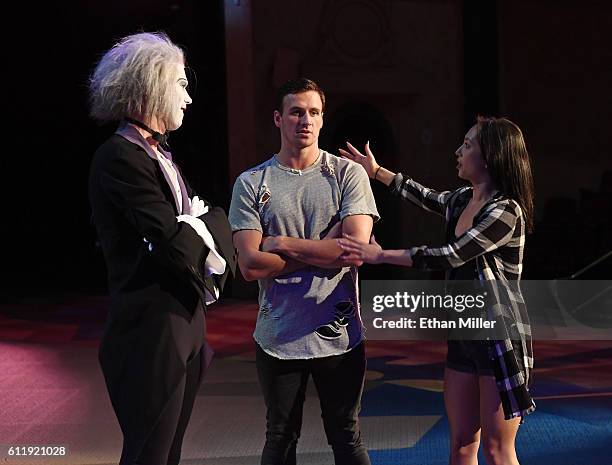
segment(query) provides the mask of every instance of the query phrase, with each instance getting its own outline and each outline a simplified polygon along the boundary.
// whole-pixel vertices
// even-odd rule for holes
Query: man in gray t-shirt
[[[318,134],[323,124],[324,94],[313,80],[302,79],[286,83],[280,90],[278,105],[273,117],[281,135],[281,147],[278,153],[263,163],[241,174],[235,182],[229,216],[241,271],[245,279],[259,281],[259,310],[255,333],[258,373],[268,411],[266,441],[261,464],[295,463],[295,449],[301,426],[301,414],[307,380],[312,375],[320,397],[326,433],[337,463],[362,465],[370,463],[359,433],[358,416],[365,372],[364,333],[359,311],[357,268],[361,263],[347,262],[336,240],[344,232],[367,242],[378,215],[367,174],[359,164],[335,156],[318,148]]]

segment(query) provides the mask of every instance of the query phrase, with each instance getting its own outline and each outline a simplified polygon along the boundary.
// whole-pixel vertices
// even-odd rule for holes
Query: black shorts
[[[474,374],[480,376],[494,376],[493,363],[489,358],[488,341],[474,340],[447,340],[447,350],[446,366],[451,369],[462,372]]]

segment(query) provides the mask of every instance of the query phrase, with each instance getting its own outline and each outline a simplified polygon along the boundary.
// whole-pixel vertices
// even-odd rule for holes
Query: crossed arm
[[[330,234],[321,240],[302,239],[283,236],[272,236],[263,238],[262,233],[256,230],[246,230],[236,231],[233,236],[234,244],[238,252],[238,263],[245,280],[250,281],[283,275],[309,265],[325,268],[338,268],[346,266],[359,266],[364,262],[360,260],[348,260],[342,257],[343,251],[334,237],[340,237],[343,232],[358,237],[363,241],[368,241],[372,230],[373,220],[369,215],[353,215],[345,218],[338,228],[334,228],[337,234]]]

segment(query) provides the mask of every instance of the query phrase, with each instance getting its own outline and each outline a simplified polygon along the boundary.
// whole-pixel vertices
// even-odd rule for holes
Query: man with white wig
[[[111,306],[99,352],[99,358],[111,401],[124,437],[120,464],[173,465],[179,463],[182,441],[210,352],[206,347],[204,308],[218,298],[229,273],[234,273],[236,260],[229,224],[223,210],[197,197],[173,161],[166,142],[167,134],[181,126],[185,110],[192,100],[188,93],[183,52],[162,33],[140,33],[123,38],[103,56],[91,76],[89,88],[92,118],[102,122],[120,122],[117,131],[98,148],[92,162],[89,181],[89,192],[94,221],[107,264]]]

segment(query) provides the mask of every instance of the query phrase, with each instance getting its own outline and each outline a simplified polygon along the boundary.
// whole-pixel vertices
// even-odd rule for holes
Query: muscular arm
[[[283,236],[270,238],[270,244],[264,244],[264,250],[280,254],[307,264],[327,268],[337,268],[350,265],[360,266],[363,261],[348,262],[341,258],[343,251],[335,239],[312,240],[295,238]],[[370,237],[373,225],[373,220],[371,216],[367,215],[352,215],[345,218],[342,223],[342,232],[357,237],[361,240],[368,241]]]
[[[242,230],[234,232],[233,237],[234,245],[238,252],[238,265],[245,280],[250,281],[272,277],[274,277],[294,271],[305,266],[305,264],[297,261],[286,258],[274,253],[260,251],[260,246],[262,239],[262,233],[256,230]]]
[[[242,230],[234,233],[233,238],[234,244],[238,252],[238,264],[245,280],[250,281],[283,275],[301,268],[307,265],[312,265],[327,268],[337,268],[350,265],[361,265],[361,261],[346,261],[340,258],[343,252],[335,239],[314,240],[293,238],[284,236],[269,237],[268,248],[264,247],[265,251],[260,250],[260,245],[262,241],[262,233],[256,230]],[[368,240],[372,229],[373,221],[371,217],[366,215],[355,215],[345,218],[341,229],[364,240]]]

